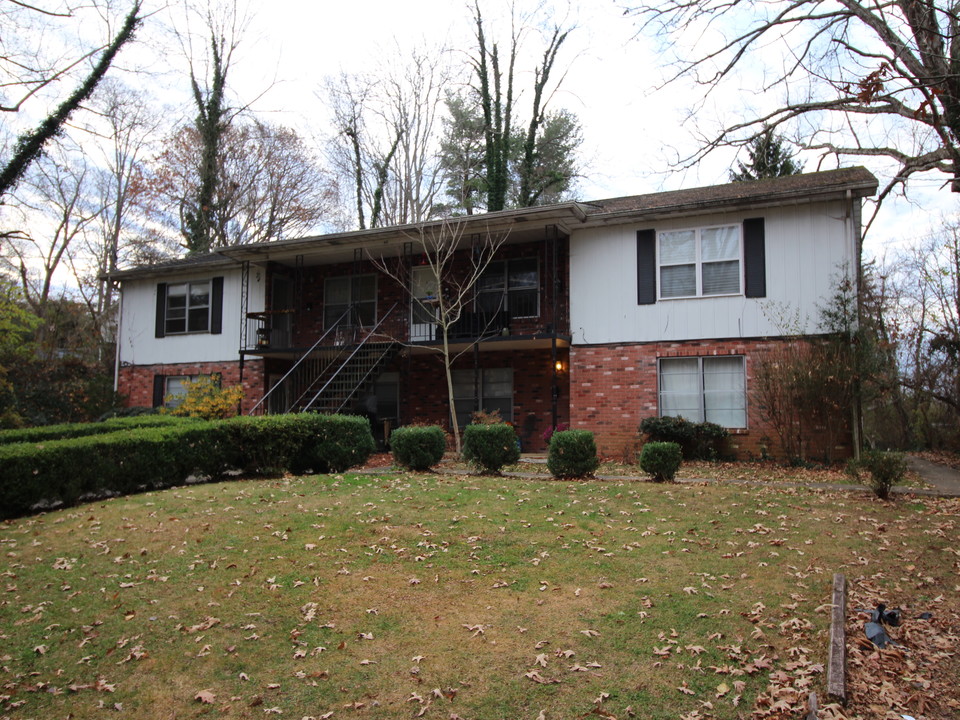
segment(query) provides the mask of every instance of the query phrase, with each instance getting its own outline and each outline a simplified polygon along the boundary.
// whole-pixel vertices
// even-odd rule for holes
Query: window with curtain
[[[659,384],[659,415],[664,416],[680,416],[695,422],[712,422],[727,428],[746,428],[746,396],[745,365],[743,356],[725,356],[723,357],[665,358],[659,360],[658,378]]]
[[[538,261],[535,257],[494,262],[490,264],[477,283],[477,303],[480,310],[489,313],[505,310],[514,318],[539,316],[539,276]]]
[[[741,290],[741,242],[739,225],[667,231],[658,233],[660,297],[664,299],[675,298],[739,294]]]
[[[513,368],[482,369],[479,374],[479,389],[480,409],[488,412],[499,411],[501,418],[505,421],[513,421]],[[474,370],[453,370],[454,399],[456,406],[458,422],[461,428],[470,423],[475,407],[475,377]]]
[[[354,311],[340,323],[344,325],[372,326],[376,324],[376,275],[359,275],[327,278],[324,283],[324,328],[331,328],[349,307]]]

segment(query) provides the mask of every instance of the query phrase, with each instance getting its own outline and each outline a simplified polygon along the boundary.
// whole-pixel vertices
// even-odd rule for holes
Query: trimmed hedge
[[[581,478],[592,474],[599,465],[599,461],[593,433],[585,430],[567,430],[554,432],[549,442],[547,466],[553,476],[560,478]]]
[[[682,463],[682,455],[681,446],[674,442],[649,442],[644,445],[641,452],[639,461],[641,469],[650,475],[657,482],[665,482],[673,480]]]
[[[446,449],[446,434],[440,426],[408,426],[397,428],[390,435],[390,446],[394,460],[402,467],[415,471],[422,471],[427,470],[440,462]]]
[[[475,423],[467,426],[464,430],[463,456],[466,461],[483,472],[490,474],[499,474],[503,466],[517,462],[521,455],[517,436],[513,427],[505,423],[481,424]]]
[[[648,436],[649,440],[656,442],[673,442],[680,445],[684,460],[715,460],[722,456],[723,443],[729,435],[727,429],[717,424],[709,422],[693,422],[681,417],[663,416],[643,418],[639,430]]]
[[[165,427],[145,428],[39,443],[0,444],[0,517],[24,515],[38,508],[75,504],[85,498],[124,494],[182,484],[190,475],[218,478],[231,469],[253,474],[290,470],[296,472],[338,472],[365,461],[376,448],[366,418],[305,414],[209,421],[178,422]]]
[[[33,443],[82,437],[110,433],[122,430],[156,427],[170,427],[198,421],[194,418],[187,418],[156,414],[112,418],[100,422],[60,424],[0,431],[0,445],[23,442]]]

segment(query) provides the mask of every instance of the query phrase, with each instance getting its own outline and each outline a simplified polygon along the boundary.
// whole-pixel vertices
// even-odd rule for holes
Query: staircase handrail
[[[341,321],[348,316],[352,310],[352,306],[346,309],[337,319],[320,337],[292,366],[283,376],[280,380],[271,387],[257,403],[253,406],[248,414],[253,415],[256,410],[265,402],[275,389],[281,386],[286,380],[299,366],[320,344],[332,332],[337,329]]]
[[[361,342],[357,344],[335,373],[333,373],[323,386],[311,399],[308,403],[301,408],[301,412],[306,412],[318,399],[337,376],[349,363],[357,353],[376,333],[381,326],[396,308],[399,303],[395,303],[381,318]]]

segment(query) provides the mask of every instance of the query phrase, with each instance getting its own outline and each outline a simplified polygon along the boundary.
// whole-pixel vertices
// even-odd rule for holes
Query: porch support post
[[[557,335],[555,327],[551,335],[551,368],[552,376],[551,399],[551,429],[556,428],[558,424],[558,402],[560,390],[558,385],[557,368]]]

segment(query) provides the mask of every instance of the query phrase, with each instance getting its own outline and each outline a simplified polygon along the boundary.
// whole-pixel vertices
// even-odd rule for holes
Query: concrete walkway
[[[947,497],[960,497],[960,472],[949,466],[931,462],[919,457],[908,455],[907,459],[909,468],[921,476],[923,480],[935,488],[940,495]]]

